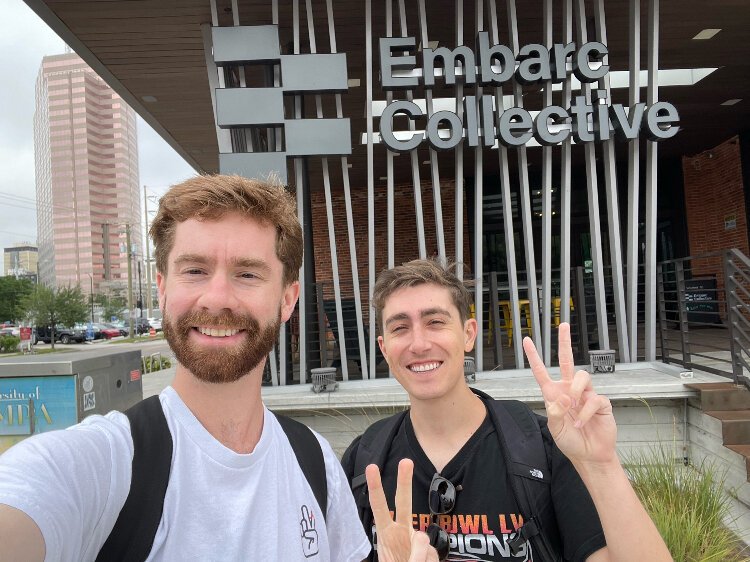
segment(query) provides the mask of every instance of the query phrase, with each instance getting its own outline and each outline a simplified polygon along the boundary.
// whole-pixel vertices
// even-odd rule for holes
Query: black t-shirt
[[[516,557],[511,554],[508,542],[523,523],[509,483],[505,463],[494,427],[488,414],[480,427],[442,471],[441,475],[451,481],[458,489],[454,508],[450,514],[439,516],[437,521],[449,534],[451,548],[448,561],[503,561],[507,560],[537,562],[528,541]],[[589,494],[569,460],[559,451],[547,429],[545,418],[538,416],[550,466],[552,503],[558,527],[547,532],[553,543],[559,545],[564,560],[583,561],[594,552],[605,546],[604,536],[598,516]],[[412,518],[415,529],[425,530],[432,521],[427,501],[429,487],[436,470],[418,442],[407,413],[393,441],[382,475],[383,486],[390,509],[394,510],[396,479],[398,462],[404,458],[411,458],[415,465],[413,483]],[[341,461],[351,482],[355,454],[349,454]],[[372,530],[366,530],[372,541]]]

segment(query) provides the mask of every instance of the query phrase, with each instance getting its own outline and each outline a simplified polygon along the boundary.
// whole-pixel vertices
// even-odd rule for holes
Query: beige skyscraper
[[[40,282],[56,286],[79,285],[86,293],[92,288],[97,293],[110,287],[125,287],[127,283],[126,225],[130,225],[133,278],[137,275],[136,261],[142,260],[141,213],[135,112],[89,67],[74,53],[44,57],[37,79],[34,124]]]

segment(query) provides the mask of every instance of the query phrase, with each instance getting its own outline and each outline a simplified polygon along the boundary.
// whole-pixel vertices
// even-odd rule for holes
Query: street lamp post
[[[134,328],[133,315],[134,311],[133,306],[133,297],[132,290],[133,292],[131,257],[131,233],[130,224],[126,223],[126,236],[127,258],[128,289],[128,299],[129,321],[129,337],[134,338]]]
[[[94,296],[93,275],[89,272],[88,274],[90,278],[90,295],[91,315],[91,319],[92,325],[94,322]]]

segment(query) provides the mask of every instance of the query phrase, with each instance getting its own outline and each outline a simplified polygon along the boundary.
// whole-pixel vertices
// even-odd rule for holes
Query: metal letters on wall
[[[604,0],[537,0],[534,9],[542,15],[536,43],[520,44],[516,0],[416,0],[416,7],[404,0],[361,1],[363,49],[338,54],[335,13],[341,9],[351,21],[351,2],[324,0],[292,0],[291,12],[280,15],[278,0],[267,0],[273,25],[242,20],[233,1],[233,27],[220,27],[213,0],[214,25],[204,35],[219,143],[221,171],[262,178],[274,170],[286,182],[287,157],[291,157],[298,196],[304,182],[301,156],[321,157],[323,178],[309,178],[309,183],[324,189],[332,272],[316,274],[333,280],[335,308],[326,314],[344,319],[340,267],[350,270],[356,320],[351,340],[339,334],[337,344],[343,378],[348,380],[351,358],[356,358],[364,379],[377,376],[375,318],[367,310],[376,276],[376,257],[385,255],[388,266],[396,264],[396,159],[409,170],[414,194],[416,248],[413,257],[428,257],[427,238],[434,233],[438,258],[458,261],[458,273],[473,284],[476,316],[480,329],[475,352],[477,370],[524,365],[520,336],[529,332],[549,365],[554,346],[553,326],[571,319],[571,296],[591,295],[593,314],[585,338],[595,331],[598,349],[617,348],[619,361],[655,360],[656,142],[678,133],[679,115],[674,105],[657,99],[659,0],[648,0],[647,99],[640,100],[640,0],[630,0],[628,43],[629,90],[627,105],[613,102]],[[576,198],[587,207],[590,259],[584,264],[589,285],[571,276],[572,210]],[[484,222],[490,200],[497,210],[504,256],[503,271],[484,272]],[[347,91],[347,64],[364,70],[365,106],[344,117],[341,95]],[[367,163],[366,185],[350,186],[351,120],[366,116],[365,128],[354,132]],[[614,142],[628,143],[627,174],[627,218],[621,230]],[[226,84],[227,68],[269,63],[267,87],[245,88],[243,70],[238,84]],[[351,189],[367,190],[367,236],[356,233]],[[449,181],[455,194],[453,240],[446,240],[442,195]],[[505,342],[512,347],[513,365],[503,365],[499,339],[494,339],[494,365],[485,364],[493,330],[505,330]],[[300,356],[292,358],[302,383],[307,378],[306,329],[300,329]],[[325,17],[329,47],[326,53],[317,52],[315,17]],[[286,353],[272,356],[273,382],[283,384],[288,366]],[[452,35],[431,37],[429,22],[452,15]],[[268,142],[255,143],[235,130],[257,127],[268,128]],[[529,150],[541,150],[541,180],[529,177]],[[432,190],[434,222],[427,223],[421,199],[425,185]],[[315,95],[317,118],[302,119],[302,95]],[[337,116],[324,118],[320,95],[335,95]],[[646,137],[645,185],[639,186],[640,136]],[[645,324],[638,325],[638,287],[645,278]],[[340,184],[331,180],[329,156],[341,161]],[[338,258],[336,240],[348,238],[348,263]],[[386,215],[376,215],[375,200],[381,189],[386,200]],[[335,232],[336,215],[345,216],[346,232]],[[376,232],[387,232],[387,245],[376,247]],[[464,256],[465,237],[471,232],[472,256]],[[645,199],[645,215],[638,216],[641,191]],[[538,86],[536,99],[526,95],[530,85]],[[282,54],[281,43],[291,45],[292,54]],[[279,38],[280,29],[291,29],[291,37]],[[559,242],[553,269],[553,238]],[[644,260],[638,262],[640,244],[646,248]],[[305,326],[304,307],[300,306],[300,326]],[[467,46],[466,36],[475,39],[475,47]],[[293,111],[283,100],[294,97]],[[573,161],[583,162],[574,176]],[[300,301],[316,297],[303,291]],[[421,179],[427,163],[429,179]],[[575,177],[582,188],[573,190]]]

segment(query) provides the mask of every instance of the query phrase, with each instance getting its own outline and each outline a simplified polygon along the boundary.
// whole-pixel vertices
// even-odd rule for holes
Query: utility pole
[[[94,321],[94,293],[93,276],[90,272],[88,274],[90,278],[90,294],[89,299],[90,297],[91,311],[91,322],[93,325]]]
[[[103,247],[104,269],[103,278],[106,282],[111,280],[111,273],[110,240],[109,232],[110,224],[105,222],[102,226],[103,230]]]
[[[145,239],[146,261],[146,268],[147,286],[146,290],[147,298],[147,318],[152,318],[152,288],[151,265],[150,253],[149,234],[149,224],[148,201],[146,190],[146,186],[144,184],[144,203],[145,217],[146,235]]]
[[[129,337],[134,338],[133,305],[132,291],[133,285],[131,259],[131,225],[126,222],[126,241],[127,263],[128,285],[128,299],[129,321]]]

